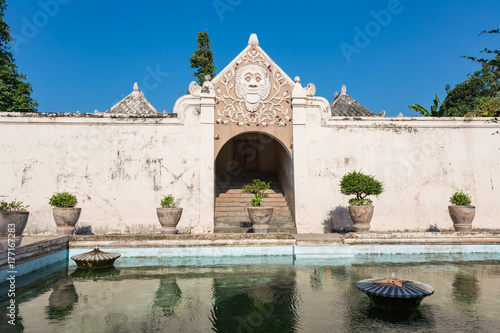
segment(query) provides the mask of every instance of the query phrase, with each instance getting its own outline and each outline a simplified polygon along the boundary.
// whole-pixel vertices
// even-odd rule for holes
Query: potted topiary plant
[[[73,235],[75,231],[75,226],[80,216],[81,212],[81,208],[74,207],[78,203],[76,196],[73,195],[67,192],[61,192],[57,193],[54,193],[52,197],[49,199],[49,203],[53,208],[53,215],[55,222],[57,226],[57,233],[60,235]]]
[[[353,224],[355,232],[368,232],[370,228],[370,222],[372,218],[374,209],[372,202],[367,196],[372,195],[377,196],[383,192],[383,184],[370,175],[366,175],[361,172],[353,171],[343,176],[343,177],[340,183],[341,193],[347,195],[356,195],[356,197],[349,200],[349,211]]]
[[[22,236],[28,220],[29,213],[26,209],[30,206],[24,206],[23,202],[14,200],[13,202],[0,201],[0,251],[3,251],[13,247],[9,243],[9,239],[14,241],[14,246],[18,246],[21,244]]]
[[[270,182],[267,183],[258,179],[254,179],[251,183],[244,186],[242,192],[245,193],[249,193],[254,195],[254,198],[251,199],[251,205],[253,206],[247,208],[248,213],[252,224],[252,228],[255,233],[268,233],[269,222],[273,214],[274,207],[262,207],[261,204],[263,198],[267,198],[268,194],[264,192],[270,188]]]
[[[172,194],[167,194],[169,195],[164,196],[160,203],[161,207],[157,209],[157,214],[159,221],[162,226],[160,230],[162,234],[176,234],[176,227],[181,217],[183,210],[183,208],[176,207],[175,199]]]
[[[450,203],[452,203],[448,207],[449,214],[452,220],[455,231],[470,231],[472,228],[472,222],[474,218],[475,214],[475,206],[470,205],[471,203],[471,199],[469,195],[460,190],[455,192],[450,199]]]

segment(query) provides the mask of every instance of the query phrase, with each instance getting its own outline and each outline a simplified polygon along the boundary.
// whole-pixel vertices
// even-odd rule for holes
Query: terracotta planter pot
[[[161,207],[157,209],[157,213],[158,219],[161,225],[162,226],[160,230],[162,234],[176,234],[177,232],[176,227],[181,217],[184,208],[165,208]]]
[[[448,208],[449,214],[452,220],[455,231],[471,231],[472,227],[472,222],[474,218],[475,214],[475,206],[471,206],[449,205]]]
[[[351,218],[353,222],[354,232],[368,232],[370,228],[370,222],[372,218],[374,209],[374,205],[354,206],[349,206],[349,211]]]
[[[57,234],[62,235],[73,235],[76,229],[75,226],[79,219],[81,212],[81,208],[71,207],[73,208],[69,208],[53,207],[53,214],[54,220],[57,226]]]
[[[13,233],[9,231],[9,225],[15,224],[15,237],[9,239],[13,239],[16,247],[20,246],[22,239],[22,235],[27,223],[29,215],[29,212],[0,212],[0,252],[8,249],[9,245],[8,243],[9,235]]]
[[[250,219],[252,222],[252,226],[254,233],[268,233],[269,222],[273,214],[274,207],[248,207],[247,209]]]

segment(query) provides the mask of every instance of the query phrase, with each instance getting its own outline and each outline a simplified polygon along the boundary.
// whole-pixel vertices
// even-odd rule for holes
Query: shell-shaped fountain
[[[91,270],[104,269],[113,267],[115,260],[122,255],[118,253],[106,252],[100,250],[96,247],[93,251],[77,255],[72,256],[71,259],[75,261],[79,269]]]
[[[393,277],[383,279],[381,278],[367,279],[357,282],[356,287],[368,295],[369,299],[378,306],[393,311],[404,311],[416,309],[423,299],[423,298],[431,295],[435,292],[433,286],[416,281],[399,279],[393,276]]]

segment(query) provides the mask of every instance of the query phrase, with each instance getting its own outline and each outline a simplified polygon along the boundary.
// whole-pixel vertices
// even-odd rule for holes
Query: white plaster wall
[[[19,116],[0,114],[0,140],[1,144],[0,175],[0,199],[9,200],[17,199],[29,204],[30,217],[25,233],[56,232],[48,199],[54,192],[69,191],[77,196],[82,212],[78,226],[91,225],[94,233],[150,233],[158,231],[160,226],[155,212],[163,195],[172,193],[184,210],[178,229],[186,233],[199,222],[200,178],[200,146],[199,117],[186,106],[182,116],[183,124],[178,118],[136,118],[83,115],[49,116],[45,115]]]
[[[48,199],[55,191],[68,191],[76,194],[83,209],[79,226],[91,225],[94,233],[151,233],[159,230],[156,213],[162,195],[173,193],[184,212],[178,228],[182,232],[202,233],[213,231],[213,150],[213,134],[208,120],[205,140],[201,139],[200,98],[187,96],[180,98],[174,109],[180,114],[178,118],[140,118],[81,115],[51,116],[38,114],[25,116],[0,113],[0,199],[21,200],[30,205],[30,216],[26,233],[55,233],[55,228]],[[350,221],[347,211],[349,197],[340,194],[338,185],[343,174],[355,170],[363,170],[385,183],[385,193],[374,199],[375,211],[372,223],[372,231],[425,230],[433,223],[442,230],[452,230],[452,224],[447,211],[449,197],[459,188],[469,192],[476,207],[476,216],[472,226],[477,229],[500,229],[498,197],[500,185],[500,135],[492,135],[500,126],[482,119],[454,118],[441,119],[427,118],[339,118],[325,119],[324,100],[309,100],[294,109],[294,169],[279,170],[293,178],[295,216],[298,233],[321,233],[344,229]],[[203,168],[201,161],[202,150],[206,154]],[[200,176],[203,170],[205,182]]]
[[[500,183],[500,135],[492,135],[500,126],[484,119],[456,118],[333,118],[321,124],[319,107],[307,109],[306,129],[302,139],[307,142],[304,148],[294,156],[306,156],[305,166],[299,169],[295,166],[296,183],[295,192],[304,192],[301,196],[305,202],[296,204],[297,222],[303,232],[320,233],[334,229],[339,230],[349,224],[350,220],[347,210],[349,197],[340,193],[339,183],[343,175],[354,170],[359,170],[372,175],[385,184],[385,191],[379,197],[374,199],[375,210],[371,225],[371,231],[394,230],[426,230],[433,223],[441,230],[453,230],[452,223],[447,210],[450,196],[458,189],[463,189],[471,195],[476,211],[473,227],[477,229],[500,229],[500,206],[498,202]],[[294,135],[294,142],[300,139]]]

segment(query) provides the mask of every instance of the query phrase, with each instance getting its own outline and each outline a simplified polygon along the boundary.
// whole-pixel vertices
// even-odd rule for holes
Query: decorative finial
[[[248,44],[250,46],[259,46],[259,42],[256,34],[254,33],[252,33],[249,39]]]
[[[294,80],[295,83],[300,83],[300,77],[298,76],[296,76]]]
[[[211,80],[211,76],[210,75],[206,75],[205,78],[205,82],[210,82]]]
[[[346,85],[342,85],[341,94],[346,94]]]
[[[137,82],[135,82],[133,87],[133,91],[139,91],[139,90]]]
[[[338,96],[338,92],[336,90],[334,94],[334,98],[335,100]]]

